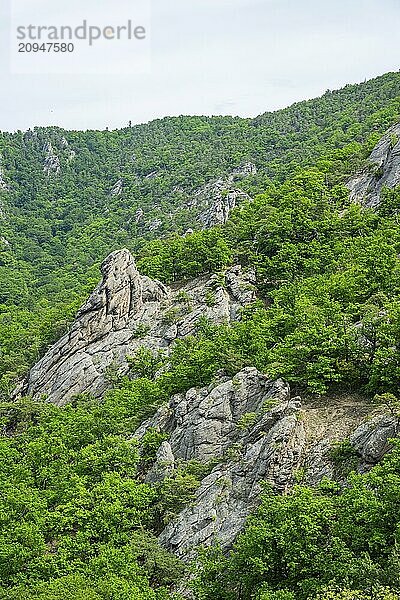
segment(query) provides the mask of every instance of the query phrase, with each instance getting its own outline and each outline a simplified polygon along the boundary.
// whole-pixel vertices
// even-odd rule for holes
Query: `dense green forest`
[[[169,118],[117,131],[70,132],[52,128],[0,135],[1,164],[0,222],[1,484],[0,598],[20,600],[165,600],[179,597],[177,584],[190,577],[196,600],[394,599],[400,597],[400,448],[397,444],[383,462],[364,475],[351,474],[344,489],[330,480],[313,489],[298,486],[287,496],[276,495],[266,487],[263,501],[228,556],[215,549],[201,552],[193,565],[185,565],[158,546],[156,535],[192,496],[204,474],[200,465],[186,464],[177,474],[152,487],[143,481],[144,464],[150,464],[161,441],[159,433],[149,431],[140,449],[131,437],[136,427],[172,394],[209,383],[222,364],[230,375],[247,365],[288,381],[295,394],[310,395],[356,390],[372,400],[378,394],[398,395],[400,380],[400,230],[399,225],[400,189],[387,190],[377,211],[350,203],[344,182],[361,167],[381,135],[400,118],[400,73],[394,73],[253,119],[185,117]],[[64,409],[26,398],[11,402],[9,395],[18,379],[63,331],[99,278],[98,265],[109,251],[125,246],[134,251],[140,271],[168,283],[192,278],[205,273],[220,273],[235,262],[256,269],[259,300],[243,311],[241,320],[230,327],[201,321],[196,335],[177,342],[168,361],[143,350],[132,359],[133,378],[112,379],[112,387],[101,401],[83,395]],[[236,208],[226,225],[203,231],[196,230],[196,210],[188,203],[195,189],[249,161],[259,170],[240,181],[240,186],[255,199]],[[61,167],[48,173],[43,170],[49,141]],[[116,183],[123,180],[122,193],[111,193]],[[156,230],[147,226],[156,218],[162,222]],[[181,235],[191,226],[193,234]]]

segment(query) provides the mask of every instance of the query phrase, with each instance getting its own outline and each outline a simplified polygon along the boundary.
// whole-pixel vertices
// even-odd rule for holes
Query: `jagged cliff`
[[[139,273],[132,256],[127,249],[112,253],[101,266],[103,279],[79,312],[69,331],[59,340],[31,370],[26,380],[17,392],[29,394],[36,398],[45,395],[57,405],[65,405],[74,395],[87,392],[99,397],[107,388],[107,369],[114,366],[123,374],[129,369],[125,356],[133,354],[138,347],[144,346],[153,350],[162,349],[167,351],[175,339],[194,334],[199,317],[205,317],[215,324],[231,322],[239,317],[239,308],[255,300],[254,275],[251,271],[244,273],[239,265],[227,270],[221,281],[216,276],[199,278],[182,286],[168,287]]]

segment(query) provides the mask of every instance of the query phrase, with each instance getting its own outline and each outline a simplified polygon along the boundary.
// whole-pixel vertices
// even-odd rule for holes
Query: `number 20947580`
[[[40,53],[38,52],[48,53],[52,52],[57,53],[73,53],[75,48],[73,43],[52,43],[48,42],[39,44],[40,43],[22,43],[22,42],[18,44],[18,52],[21,53]]]

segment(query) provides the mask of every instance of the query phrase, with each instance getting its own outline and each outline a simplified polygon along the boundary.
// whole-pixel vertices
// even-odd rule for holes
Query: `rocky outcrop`
[[[162,225],[162,220],[157,218],[155,219],[153,219],[148,225],[148,231],[153,232],[153,231],[157,231]]]
[[[138,209],[134,216],[135,223],[152,233],[159,232],[164,228],[166,223],[170,223],[177,219],[177,228],[179,229],[182,215],[189,211],[192,226],[197,225],[204,229],[226,223],[232,210],[245,201],[252,201],[251,197],[241,189],[239,183],[243,179],[257,174],[257,168],[253,163],[248,162],[233,170],[230,174],[211,181],[193,192],[189,192],[184,187],[176,186],[172,189],[175,206],[169,214],[159,214],[160,205],[156,203],[146,209],[146,216],[142,208]],[[163,173],[154,171],[146,175],[137,176],[137,183],[142,185],[144,181],[157,179]],[[117,181],[109,195],[119,195],[123,189]],[[155,211],[156,217],[149,216],[149,209]]]
[[[6,191],[8,190],[8,186],[4,178],[4,172],[0,165],[0,189]]]
[[[132,256],[127,249],[111,253],[102,266],[102,281],[79,312],[69,331],[59,340],[31,370],[27,379],[18,393],[26,393],[36,397],[46,395],[51,402],[60,405],[67,403],[74,395],[87,392],[99,397],[108,386],[107,373],[110,367],[116,367],[122,374],[128,371],[126,356],[132,355],[140,345],[154,350],[163,349],[168,352],[175,339],[195,333],[199,318],[203,316],[215,323],[227,323],[239,318],[240,307],[255,300],[254,275],[250,272],[246,274],[238,267],[228,270],[222,283],[217,277],[200,278],[180,287],[170,288],[139,273]]]
[[[196,202],[200,202],[204,205],[208,205],[208,208],[199,215],[198,219],[206,229],[217,225],[226,223],[232,210],[239,204],[245,200],[252,200],[247,194],[238,189],[232,188],[227,188],[225,181],[221,179],[207,186],[198,193],[195,198]]]
[[[161,174],[161,172],[157,171],[152,171],[144,176],[144,178],[148,180],[152,180],[160,176]]]
[[[76,152],[69,147],[69,144],[67,140],[64,136],[62,136],[60,146],[61,144],[61,148],[66,156],[67,163],[68,162],[69,162],[75,158],[76,154]]]
[[[217,461],[218,465],[202,481],[193,503],[182,511],[177,518],[167,526],[160,536],[160,543],[181,556],[189,555],[197,545],[208,545],[217,540],[225,547],[231,544],[242,527],[248,514],[257,503],[261,490],[261,482],[266,480],[279,492],[285,492],[291,484],[305,445],[305,436],[302,422],[297,417],[301,404],[297,398],[291,399],[288,385],[281,380],[272,381],[252,367],[241,370],[234,378],[221,377],[211,386],[201,389],[191,389],[187,393],[173,397],[169,404],[161,408],[153,418],[142,424],[135,436],[139,441],[150,427],[169,434],[168,442],[164,441],[157,455],[156,462],[149,474],[148,481],[158,480],[166,473],[170,475],[174,465],[187,461],[195,460],[204,464]]]
[[[387,132],[378,143],[373,150],[369,158],[367,167],[361,172],[357,174],[348,181],[347,186],[350,191],[350,200],[354,202],[358,202],[367,207],[375,208],[379,205],[382,190],[386,187],[392,189],[400,184],[400,122],[391,128]]]
[[[250,420],[255,421],[260,412],[272,398],[274,402],[283,402],[289,400],[289,387],[282,381],[272,382],[254,368],[248,367],[239,372],[234,378],[220,376],[216,383],[202,389],[191,389],[187,393],[174,396],[167,407],[163,407],[136,432],[135,437],[139,440],[150,426],[169,433],[169,443],[175,458],[182,461],[195,460],[205,462],[223,457],[228,449],[242,438],[247,437],[245,422],[242,428],[237,425],[246,414]]]
[[[137,209],[135,213],[134,218],[136,224],[141,223],[139,222],[143,219],[144,213],[144,211],[140,208],[138,209]]]
[[[360,458],[360,465],[359,470],[365,471],[380,461],[390,448],[389,440],[398,436],[398,419],[392,415],[379,415],[364,423],[362,423],[350,437],[350,443]]]
[[[159,538],[162,545],[183,558],[191,558],[198,546],[208,546],[217,542],[224,548],[230,547],[241,530],[249,513],[258,505],[264,481],[277,493],[287,493],[297,481],[310,485],[317,485],[324,477],[343,481],[349,469],[364,473],[378,462],[390,448],[390,439],[397,435],[398,422],[394,417],[382,414],[369,417],[373,407],[369,403],[339,399],[335,405],[318,407],[302,404],[299,397],[291,398],[289,386],[283,380],[272,381],[254,368],[247,367],[232,378],[219,375],[213,385],[200,389],[191,389],[185,394],[177,394],[151,418],[141,425],[134,435],[139,443],[150,427],[168,436],[168,440],[162,442],[153,465],[145,477],[149,483],[161,482],[165,477],[171,477],[190,460],[209,466],[209,474],[202,479],[193,501],[186,507],[165,527]]]
[[[396,437],[398,433],[397,419],[389,415],[378,415],[363,422],[350,434],[349,438],[344,440],[343,455],[341,456],[340,444],[334,443],[331,436],[323,438],[307,449],[304,460],[304,482],[308,485],[316,485],[324,478],[340,480],[344,478],[348,470],[355,470],[360,473],[368,471],[383,458],[390,448],[389,440]]]
[[[113,186],[110,192],[110,195],[113,196],[117,196],[122,194],[124,186],[124,183],[122,179],[118,179]]]
[[[246,177],[257,174],[257,168],[255,164],[250,162],[248,162],[236,168],[232,173],[233,177],[236,178],[241,178]]]
[[[48,176],[53,175],[57,175],[62,171],[62,166],[71,162],[75,158],[76,153],[70,146],[65,136],[53,136],[51,141],[49,140],[44,143],[42,150],[44,154],[43,169],[44,173]],[[25,142],[34,141],[37,139],[37,132],[27,132],[24,137]]]
[[[257,506],[264,483],[268,483],[276,493],[288,493],[297,480],[309,485],[316,485],[325,477],[341,479],[344,467],[364,472],[381,459],[390,448],[390,439],[397,435],[398,418],[375,413],[370,404],[360,401],[338,401],[330,407],[325,400],[320,405],[302,404],[299,397],[292,398],[288,384],[282,380],[273,381],[253,367],[246,367],[231,378],[221,371],[210,386],[175,395],[134,433],[140,447],[142,439],[150,428],[164,434],[153,464],[143,472],[143,478],[152,485],[174,476],[189,463],[200,463],[204,474],[194,498],[160,533],[160,543],[183,558],[191,558],[199,545],[207,546],[218,541],[224,549],[230,547],[241,530],[250,512]],[[100,397],[108,387],[107,371],[111,366],[126,374],[128,368],[126,356],[133,355],[140,346],[169,353],[176,339],[195,333],[199,318],[205,317],[214,323],[229,323],[240,318],[240,309],[255,300],[254,273],[244,273],[239,265],[228,269],[224,275],[199,278],[183,285],[170,287],[140,274],[128,249],[110,254],[102,266],[102,280],[79,312],[68,333],[54,345],[31,371],[19,394],[27,393],[37,398],[45,394],[51,402],[62,405],[84,391]]]
[[[250,196],[237,187],[236,182],[244,177],[256,174],[257,170],[254,164],[248,162],[242,166],[234,170],[231,174],[226,177],[222,177],[214,181],[209,183],[196,191],[191,199],[188,203],[188,208],[193,208],[200,209],[200,213],[197,218],[204,228],[209,228],[215,225],[224,224],[228,220],[230,212],[238,205],[245,200],[252,201]]]
[[[0,190],[7,191],[10,189],[5,178],[5,173],[2,164],[3,158],[0,154]]]
[[[45,157],[43,165],[43,169],[44,173],[48,176],[52,173],[57,175],[61,169],[61,165],[59,156],[55,153],[54,149],[50,141],[45,144],[43,148],[43,152],[45,153]]]

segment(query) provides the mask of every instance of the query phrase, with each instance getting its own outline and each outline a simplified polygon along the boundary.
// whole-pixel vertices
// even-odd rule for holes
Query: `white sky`
[[[110,128],[125,126],[130,121],[137,123],[168,115],[191,114],[228,114],[251,116],[286,106],[296,101],[321,95],[328,88],[333,89],[400,68],[400,0],[152,0],[151,40],[152,44],[152,68],[149,74],[97,75],[11,75],[8,64],[10,0],[0,0],[0,130],[26,129],[38,125],[58,125],[69,129]],[[110,15],[115,15],[120,0],[96,0],[109,5]],[[57,3],[65,10],[69,0],[40,0],[40,5]]]

